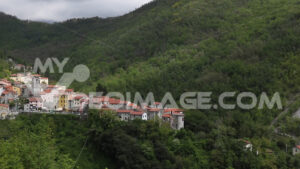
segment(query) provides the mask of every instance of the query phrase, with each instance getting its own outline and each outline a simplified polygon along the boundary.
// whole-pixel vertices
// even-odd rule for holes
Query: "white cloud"
[[[8,14],[14,15],[21,19],[40,20],[48,20],[61,21],[72,18],[92,17],[96,16],[103,17],[110,17],[122,15],[135,9],[141,6],[146,3],[152,0],[0,0],[0,11],[4,12]]]

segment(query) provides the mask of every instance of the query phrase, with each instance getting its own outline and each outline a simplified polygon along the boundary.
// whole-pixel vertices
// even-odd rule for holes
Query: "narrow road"
[[[280,113],[279,114],[271,123],[269,127],[270,130],[276,123],[277,123],[280,118],[286,115],[289,111],[289,107],[294,103],[295,103],[296,99],[300,96],[300,93],[297,93],[297,94],[293,96],[290,100],[288,100],[286,105],[283,111]],[[279,132],[278,128],[274,128],[274,132],[275,134],[291,138],[294,140],[297,140],[297,137],[294,136],[286,133]]]
[[[296,101],[296,97],[297,99],[300,95],[300,93],[295,94],[297,95],[293,95],[293,97],[290,97],[292,98],[288,100],[286,105],[283,111],[280,113],[279,114],[271,123],[269,127],[270,129],[277,123],[279,119],[288,113],[289,109],[289,107]]]

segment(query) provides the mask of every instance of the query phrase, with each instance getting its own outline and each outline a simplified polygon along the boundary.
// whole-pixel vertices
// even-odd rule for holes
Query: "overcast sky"
[[[61,21],[72,18],[92,17],[96,16],[103,17],[110,17],[122,15],[129,12],[152,0],[0,0],[0,11],[12,15],[16,16],[21,19],[54,21]]]

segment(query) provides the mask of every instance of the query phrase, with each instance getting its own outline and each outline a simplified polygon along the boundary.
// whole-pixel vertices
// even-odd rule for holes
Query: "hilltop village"
[[[104,110],[109,110],[115,112],[120,119],[120,120],[127,121],[136,119],[149,120],[161,119],[164,122],[169,123],[171,128],[178,130],[184,127],[184,114],[183,110],[175,108],[164,108],[161,103],[156,102],[151,105],[138,105],[131,102],[103,96],[94,96],[91,98],[84,93],[76,92],[72,89],[68,89],[66,86],[58,85],[50,85],[48,77],[42,77],[41,75],[28,72],[12,74],[9,79],[0,79],[0,118],[3,119],[7,118],[12,119],[17,115],[21,113],[54,113],[67,114],[86,115],[89,108],[92,108],[88,105],[93,105],[93,108]],[[21,69],[23,65],[16,65],[14,69]]]

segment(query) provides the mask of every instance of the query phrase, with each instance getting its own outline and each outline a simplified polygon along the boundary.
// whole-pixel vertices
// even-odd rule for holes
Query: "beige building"
[[[9,105],[7,104],[0,104],[0,119],[6,119],[6,118],[9,114]]]

